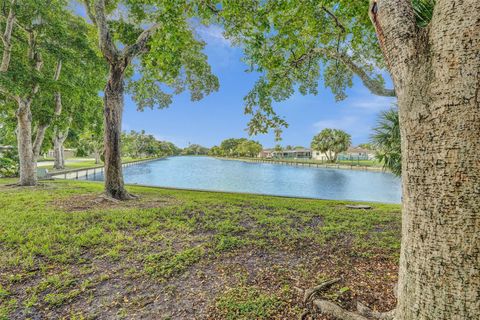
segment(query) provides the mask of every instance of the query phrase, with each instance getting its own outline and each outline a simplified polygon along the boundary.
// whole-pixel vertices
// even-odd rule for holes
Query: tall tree
[[[480,221],[480,164],[478,157],[480,150],[480,0],[461,0],[413,1],[414,5],[430,3],[434,8],[431,12],[431,20],[426,16],[419,17],[411,0],[331,1],[268,1],[223,2],[218,15],[226,20],[226,33],[245,45],[246,59],[253,70],[261,72],[262,76],[246,99],[246,111],[253,115],[250,127],[252,132],[263,132],[269,128],[280,129],[286,122],[273,111],[272,102],[284,100],[291,96],[297,86],[301,93],[316,93],[321,72],[326,86],[331,88],[339,99],[344,98],[345,88],[352,85],[352,76],[356,74],[375,95],[397,96],[402,142],[403,225],[398,288],[398,304],[396,310],[388,315],[368,314],[401,320],[424,319],[476,319],[480,317],[479,301]],[[342,310],[329,301],[314,300],[321,311],[346,319],[365,319],[365,317]],[[386,67],[391,75],[395,89],[385,88],[374,67]],[[369,314],[365,309],[361,308],[362,313]]]
[[[323,130],[312,139],[311,146],[312,150],[317,150],[325,154],[329,162],[334,162],[337,160],[338,154],[342,152],[347,150],[351,145],[351,136],[347,133],[341,130],[337,129],[332,129],[328,128]]]
[[[121,125],[124,102],[125,80],[135,72],[142,75],[139,80],[131,78],[127,87],[141,109],[154,106],[165,107],[171,103],[172,95],[180,93],[186,89],[190,90],[192,100],[199,100],[206,94],[218,89],[218,79],[212,75],[203,50],[204,43],[195,38],[190,21],[194,16],[205,16],[208,12],[204,1],[189,1],[185,0],[173,1],[161,0],[152,2],[148,0],[128,1],[84,0],[88,16],[97,28],[99,47],[109,66],[108,78],[104,91],[105,191],[107,195],[117,199],[128,199],[132,197],[124,188],[120,153],[121,149]],[[161,85],[165,85],[172,90],[168,92]]]
[[[92,49],[87,39],[87,26],[83,20],[75,16],[67,10],[68,1],[58,0],[45,2],[41,1],[23,1],[19,3],[15,0],[11,0],[9,4],[4,6],[4,12],[8,12],[1,21],[1,26],[4,31],[2,38],[2,63],[0,69],[0,93],[7,99],[15,104],[15,114],[17,121],[17,140],[20,163],[20,185],[36,185],[36,159],[39,155],[46,131],[55,115],[59,116],[61,109],[60,99],[61,91],[83,90],[83,87],[76,86],[75,78],[81,74],[78,69],[73,72],[68,66],[81,66],[80,60],[86,52]]]

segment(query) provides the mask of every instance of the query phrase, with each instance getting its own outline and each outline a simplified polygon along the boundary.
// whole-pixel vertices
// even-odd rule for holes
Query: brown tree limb
[[[362,315],[368,318],[372,318],[382,320],[393,320],[395,316],[395,310],[393,310],[386,312],[381,312],[375,311],[369,308],[363,304],[359,302],[357,302],[357,312]]]
[[[353,312],[348,311],[329,301],[325,300],[314,300],[313,303],[319,310],[321,313],[330,315],[342,320],[368,320],[368,318]]]
[[[111,63],[117,60],[119,52],[114,43],[113,38],[109,29],[106,16],[105,9],[105,0],[95,0],[94,6],[95,10],[95,17],[94,21],[97,27],[99,36],[99,45],[100,49],[107,60]]]
[[[338,278],[337,278],[327,281],[324,282],[319,285],[309,289],[305,290],[304,295],[303,302],[306,304],[311,299],[313,295],[322,290],[327,288],[332,285],[339,282],[342,279]]]
[[[83,1],[85,8],[86,12],[88,16],[94,25],[95,23],[96,25],[96,20],[95,15],[92,9],[92,7],[90,1],[91,0],[85,0]]]
[[[3,50],[2,59],[0,67],[0,72],[5,72],[8,70],[10,62],[12,50],[11,37],[12,37],[13,27],[15,23],[15,16],[14,7],[17,0],[11,0],[9,12],[6,21],[5,30],[2,36],[1,34],[1,39],[3,43]]]
[[[37,130],[34,142],[32,147],[33,153],[35,159],[40,155],[41,147],[43,143],[46,131],[49,126],[48,122],[45,124],[40,124],[37,128]]]
[[[395,90],[386,88],[382,84],[382,83],[376,80],[371,78],[366,71],[355,63],[351,57],[344,53],[334,50],[323,48],[314,48],[313,53],[319,54],[323,54],[331,58],[337,59],[343,63],[348,69],[359,77],[362,81],[365,86],[374,94],[379,96],[394,97],[396,96]]]
[[[346,29],[340,22],[337,16],[330,11],[330,10],[323,6],[322,5],[321,9],[329,15],[329,16],[333,18],[335,22],[337,27],[340,29],[341,29],[342,33],[345,33]]]
[[[394,83],[399,84],[404,78],[401,71],[407,70],[401,65],[408,65],[417,61],[418,48],[423,34],[417,25],[414,11],[411,0],[370,0],[369,16],[375,28],[381,49],[385,58],[387,66],[392,76]]]
[[[125,48],[122,55],[124,57],[127,59],[131,59],[137,55],[147,50],[147,44],[150,39],[161,26],[161,23],[157,23],[144,30],[139,36],[134,44]]]

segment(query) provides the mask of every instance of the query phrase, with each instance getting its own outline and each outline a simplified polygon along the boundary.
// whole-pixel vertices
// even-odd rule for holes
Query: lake
[[[219,159],[210,157],[196,157],[178,156],[135,165],[124,168],[124,179],[127,184],[139,184],[155,186],[218,191],[237,192],[322,199],[372,201],[390,203],[401,203],[401,180],[390,173],[382,172],[306,167]],[[94,177],[89,175],[88,180],[103,180],[103,174],[98,174]]]

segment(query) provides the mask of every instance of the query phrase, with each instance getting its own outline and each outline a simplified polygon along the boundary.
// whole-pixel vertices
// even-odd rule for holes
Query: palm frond
[[[421,27],[426,27],[430,22],[432,18],[434,9],[436,2],[436,0],[412,0],[412,3],[414,11],[416,16],[417,24]]]

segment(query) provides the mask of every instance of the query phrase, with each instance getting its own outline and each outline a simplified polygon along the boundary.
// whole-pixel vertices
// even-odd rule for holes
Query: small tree
[[[376,150],[376,158],[385,165],[383,166],[392,171],[395,175],[400,176],[402,171],[401,158],[401,138],[400,131],[398,109],[391,109],[380,113],[378,118],[376,127],[374,128],[374,132],[371,138]]]
[[[337,129],[328,129],[328,128],[321,131],[318,135],[314,136],[311,145],[311,149],[319,151],[325,154],[329,162],[334,162],[337,160],[338,154],[346,150],[350,147],[351,143],[351,136],[347,133],[341,130]]]

